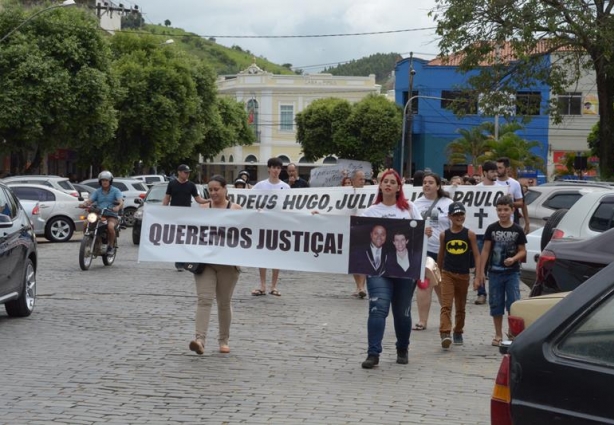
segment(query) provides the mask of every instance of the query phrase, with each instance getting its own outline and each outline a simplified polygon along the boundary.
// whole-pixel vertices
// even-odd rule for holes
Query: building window
[[[567,92],[563,94],[558,96],[557,100],[558,106],[558,110],[561,115],[582,115],[582,92]]]
[[[294,131],[294,107],[291,105],[280,105],[280,131]]]
[[[541,115],[541,103],[542,97],[541,92],[522,92],[518,91],[516,95],[516,114],[521,115]]]
[[[412,91],[411,97],[415,98],[412,100],[411,109],[413,113],[414,114],[418,114],[419,98],[418,99],[419,93],[419,91]],[[408,92],[403,92],[403,106],[404,108],[409,99],[408,94]]]
[[[473,114],[477,114],[478,106],[477,98],[471,96],[469,93],[460,91],[451,91],[443,90],[441,93],[441,109],[451,109],[456,113],[472,115]]]

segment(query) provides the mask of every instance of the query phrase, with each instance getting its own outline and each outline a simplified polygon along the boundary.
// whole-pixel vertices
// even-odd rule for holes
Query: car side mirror
[[[12,225],[12,220],[10,216],[3,214],[0,213],[0,228],[4,228],[11,227]]]
[[[77,201],[83,202],[84,200],[85,199],[81,196],[80,195],[77,199],[79,200]]]

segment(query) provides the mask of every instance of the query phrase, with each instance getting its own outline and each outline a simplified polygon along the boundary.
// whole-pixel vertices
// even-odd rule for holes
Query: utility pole
[[[409,171],[409,177],[413,176],[412,158],[413,156],[413,139],[412,135],[413,123],[413,108],[410,101],[410,106],[408,112],[409,116],[408,118],[409,122],[408,129],[408,162],[407,166]],[[410,52],[409,73],[409,79],[408,98],[413,98],[413,85],[414,75],[417,73],[413,67],[413,52]],[[405,178],[402,174],[400,178]]]

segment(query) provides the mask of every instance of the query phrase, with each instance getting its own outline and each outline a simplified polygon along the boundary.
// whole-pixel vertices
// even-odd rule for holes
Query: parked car
[[[147,187],[142,181],[132,178],[119,178],[115,177],[112,184],[122,192],[124,201],[123,212],[123,219],[126,226],[131,227],[134,223],[134,216],[139,204],[135,201],[138,199],[142,200],[145,196],[147,192]],[[80,183],[96,189],[100,186],[97,179],[88,179]]]
[[[513,303],[510,308],[510,312],[508,316],[508,327],[509,329],[508,336],[511,340],[516,337],[546,312],[571,292],[561,292],[546,295],[531,297],[519,300]]]
[[[543,227],[541,227],[527,235],[526,253],[525,261],[521,263],[520,276],[520,280],[532,289],[536,279],[536,271],[538,259],[541,252],[540,246]]]
[[[607,183],[590,182],[586,181],[559,181],[544,184],[537,186],[530,186],[525,196],[525,201],[529,215],[531,232],[532,232],[545,225],[548,218],[554,213],[559,210],[564,209],[568,210],[586,193],[597,191],[609,191],[614,189]]]
[[[131,176],[131,178],[137,179],[142,181],[149,187],[153,186],[154,184],[168,182],[168,178],[163,175],[150,174],[146,175],[139,175]]]
[[[80,193],[81,197],[86,201],[89,197],[96,189],[90,186],[85,185],[78,183],[73,183],[73,185],[78,192]]]
[[[133,244],[138,245],[140,242],[140,238],[144,206],[147,204],[161,204],[164,197],[165,196],[168,183],[159,183],[152,186],[147,193],[145,199],[141,202],[139,207],[134,215],[134,224],[132,228],[132,236]],[[205,199],[209,199],[210,198],[207,185],[196,184],[199,195]],[[192,199],[191,207],[197,207],[200,205]]]
[[[578,202],[572,206],[569,210],[565,209],[556,210],[547,221],[542,234],[541,248],[544,249],[550,239],[569,238],[588,238],[593,237],[613,227],[614,227],[614,191],[607,190],[605,191],[597,191],[585,194],[582,198],[582,202]]]
[[[4,304],[7,314],[13,317],[25,317],[30,315],[34,309],[36,294],[37,246],[35,235],[26,212],[15,195],[7,185],[0,183],[0,304]]]
[[[614,261],[614,229],[611,229],[594,237],[580,238],[569,238],[553,239],[541,253],[538,261],[536,279],[531,292],[531,296],[574,290],[589,278]]]
[[[81,203],[77,198],[50,187],[34,184],[9,183],[8,185],[20,200],[27,200],[39,202],[41,216],[46,222],[43,232],[37,234],[37,236],[43,236],[50,241],[55,242],[65,242],[70,240],[76,228],[80,230],[85,219],[83,211],[77,207]]]
[[[24,200],[20,199],[19,201],[22,206],[26,212],[33,226],[35,234],[44,234],[45,226],[45,220],[42,218],[41,213],[40,205],[38,201],[28,200]]]
[[[79,193],[75,188],[68,178],[52,175],[24,175],[20,176],[16,176],[6,177],[2,180],[7,184],[12,183],[16,183],[37,184],[47,186],[66,193],[76,198],[80,197]]]
[[[491,400],[491,423],[500,425],[523,424],[614,424],[611,390],[614,377],[614,263],[609,265],[584,283],[579,289],[567,295],[526,329],[512,342],[507,342],[500,347],[503,356],[496,378]]]

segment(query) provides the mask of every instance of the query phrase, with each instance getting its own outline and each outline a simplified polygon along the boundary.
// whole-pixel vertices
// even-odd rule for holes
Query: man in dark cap
[[[191,171],[188,165],[182,163],[177,170],[177,179],[171,180],[168,184],[165,197],[163,198],[162,205],[166,206],[168,205],[173,206],[190,207],[192,198],[198,203],[203,204],[209,202],[199,195],[195,184],[188,179]],[[183,263],[175,263],[175,266],[178,271],[183,271]]]

